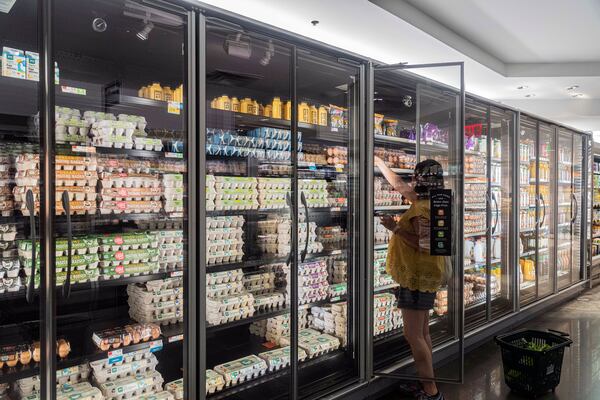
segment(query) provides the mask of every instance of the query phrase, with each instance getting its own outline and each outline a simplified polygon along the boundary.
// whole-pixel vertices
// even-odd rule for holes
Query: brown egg
[[[66,358],[70,352],[71,350],[69,342],[64,339],[59,339],[57,342],[57,352],[60,358]]]
[[[124,333],[122,340],[123,338],[123,345],[126,346],[130,345],[132,340],[132,336],[128,333],[126,333],[125,335]]]
[[[4,362],[2,361],[0,361],[0,369],[2,369],[4,365]]]
[[[111,346],[107,341],[103,340],[100,344],[100,349],[103,351],[107,351],[109,350]]]
[[[14,359],[11,359],[6,361],[6,365],[9,367],[14,367],[18,364],[19,358],[18,353],[14,353]]]
[[[157,339],[160,337],[161,331],[159,326],[157,325],[152,325],[151,328],[151,334],[153,339]]]
[[[23,350],[25,351],[21,351],[19,359],[20,361],[23,365],[28,365],[30,362],[32,358],[32,355],[31,350]]]
[[[36,362],[40,362],[41,357],[40,354],[40,342],[33,342],[32,349],[33,347],[33,360]]]

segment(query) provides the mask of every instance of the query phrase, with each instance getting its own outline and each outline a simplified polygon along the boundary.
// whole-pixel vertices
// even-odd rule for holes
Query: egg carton
[[[220,373],[225,378],[225,387],[233,386],[251,379],[256,378],[265,374],[268,368],[266,361],[255,355],[249,355],[249,356],[223,364],[218,365],[213,368],[215,372]]]
[[[100,390],[92,385],[88,382],[82,382],[70,385],[72,384],[64,384],[57,387],[57,400],[70,400],[74,398],[84,400],[104,400],[103,396]]]
[[[208,264],[230,263],[242,261],[244,253],[240,251],[224,251],[218,252],[210,253],[206,255]]]
[[[347,294],[347,283],[345,282],[341,282],[343,283],[331,284],[329,286],[329,297],[333,298],[345,295]]]
[[[171,256],[159,256],[159,260],[158,260],[160,268],[164,271],[181,270],[184,268],[184,259],[183,255],[175,255]]]
[[[71,255],[71,265],[72,271],[81,271],[94,269],[98,267],[98,258],[97,254],[88,254],[84,255]],[[58,272],[63,272],[67,270],[69,256],[60,256],[55,258],[55,270]],[[23,259],[22,265],[26,276],[29,276],[32,263],[32,259]],[[39,270],[40,261],[39,263],[39,256],[36,265],[36,270]]]
[[[185,192],[185,189],[182,187],[178,188],[163,188],[163,198],[167,201],[178,201],[183,200]]]
[[[263,311],[276,308],[283,307],[285,303],[285,294],[278,292],[270,292],[272,293],[256,294],[254,296],[254,305],[255,309],[259,311]]]
[[[89,122],[90,123],[94,123],[98,121],[108,120],[109,121],[115,121],[116,119],[115,115],[111,113],[98,112],[94,111],[85,111],[83,114],[83,119]]]
[[[159,244],[179,243],[183,242],[184,235],[182,230],[162,230],[164,231],[151,232],[158,237]]]
[[[259,209],[266,210],[283,209],[287,207],[287,204],[285,199],[276,199],[274,200],[267,200],[259,201]]]
[[[126,233],[121,233],[100,235],[97,238],[99,245],[99,250],[103,252],[131,251],[134,250],[143,250],[151,248],[157,248],[159,241],[157,235],[153,232],[128,232]]]
[[[175,398],[173,394],[167,391],[162,390],[164,391],[153,392],[155,393],[143,394],[141,395],[136,397],[132,397],[131,400],[174,400]]]
[[[147,125],[147,124],[146,120],[144,116],[131,115],[125,114],[120,114],[116,117],[119,121],[123,121],[130,122],[135,124],[135,128],[139,129],[140,131],[144,131]]]
[[[144,313],[138,310],[133,308],[129,310],[129,316],[133,319],[141,323],[153,323],[163,325],[175,324],[183,322],[184,314],[183,307],[179,308],[175,308],[170,310],[166,310],[158,311],[154,313]]]
[[[328,275],[324,273],[313,273],[315,274],[303,275],[298,275],[298,287],[309,287],[329,282],[328,281]]]
[[[214,179],[214,187],[216,190],[227,189],[256,189],[257,185],[257,178],[249,177],[237,177],[219,176],[215,176]]]
[[[246,290],[254,295],[268,294],[269,293],[273,292],[273,290],[277,288],[276,284],[275,283],[271,283],[265,282],[267,283],[263,283],[254,285],[245,285]]]
[[[97,119],[91,123],[91,135],[97,138],[118,137],[127,138],[131,139],[136,128],[136,124],[128,121],[119,121],[112,119],[103,119],[99,120]],[[92,122],[89,119],[88,122]]]
[[[236,269],[232,270],[217,272],[207,273],[206,276],[207,285],[212,285],[228,283],[233,282],[238,282],[242,281],[244,275],[242,269]]]
[[[211,228],[206,231],[206,234],[209,241],[218,240],[232,240],[243,241],[243,232],[242,228]]]
[[[124,362],[119,365],[113,365],[109,368],[104,368],[105,361],[103,359],[96,367],[92,366],[94,370],[94,383],[99,384],[110,381],[114,381],[125,377],[132,376],[154,370],[158,364],[158,360],[154,354],[149,353],[149,356],[145,357],[138,361]]]
[[[150,161],[145,160],[121,158],[99,157],[97,159],[97,168],[98,172],[121,173],[138,173],[149,174],[151,170],[151,165]]]
[[[212,394],[222,390],[225,385],[225,381],[222,375],[210,369],[206,369],[206,394]],[[182,397],[176,397],[177,400],[184,398]],[[167,384],[167,390],[172,390],[168,388],[170,384]],[[178,394],[182,392],[177,391]],[[179,381],[174,381],[177,382]]]
[[[97,209],[95,200],[91,201],[74,201],[70,202],[70,215],[80,215],[95,214]],[[16,202],[14,208],[18,210],[25,216],[29,216],[30,214],[29,210],[24,202]],[[61,202],[57,201],[55,204],[55,211],[56,215],[64,215],[66,214]],[[39,215],[40,202],[36,200],[34,207],[35,215]]]
[[[268,371],[271,372],[277,371],[290,365],[291,355],[289,345],[281,348],[260,353],[258,355],[261,359],[265,360],[268,366]],[[306,360],[307,356],[306,352],[302,348],[298,348],[298,361],[302,362]]]
[[[244,275],[243,279],[244,285],[252,286],[259,285],[267,283],[274,284],[275,280],[275,273],[271,272],[266,272],[262,273],[257,273]]]
[[[170,214],[170,215],[174,213],[183,213],[184,209],[184,207],[183,200],[180,200],[176,201],[164,201],[163,206],[163,208],[165,212]]]
[[[143,323],[139,324],[128,325],[124,327],[120,327],[108,329],[93,333],[92,340],[97,347],[103,351],[108,351],[111,347],[114,349],[129,345],[147,341],[151,339],[154,340],[159,339],[161,332],[160,326],[153,323]]]
[[[260,207],[258,201],[254,200],[215,200],[214,206],[214,210],[223,211],[223,210],[227,211],[232,210],[256,210]]]
[[[101,214],[110,214],[133,213],[153,213],[157,214],[160,213],[162,206],[161,202],[157,201],[101,201],[99,208]]]
[[[230,240],[229,239],[225,240],[216,240],[208,242],[206,248],[207,254],[215,254],[223,252],[243,253],[244,242],[236,239]]]
[[[168,312],[180,310],[181,312],[183,309],[183,299],[176,298],[174,299],[164,301],[148,303],[141,302],[137,302],[134,297],[129,297],[128,302],[130,308],[134,308],[137,313],[144,315],[154,315],[158,314],[162,312]]]
[[[147,348],[123,354],[122,361],[114,362],[109,357],[98,360],[89,362],[94,374],[98,371],[105,370],[109,370],[115,366],[119,366],[135,362],[140,362],[145,359],[150,358],[154,354]]]
[[[207,285],[206,292],[207,297],[221,297],[231,295],[239,294],[243,292],[244,288],[242,281],[234,281],[236,282],[223,283],[219,284]]]
[[[210,297],[206,299],[207,304],[206,305],[208,311],[215,313],[237,309],[244,307],[252,306],[254,303],[254,298],[252,294],[248,293],[239,293],[241,294],[227,296],[217,297]]]
[[[102,188],[160,188],[160,182],[158,174],[146,173],[127,173],[123,172],[119,173],[105,171],[99,174]]]
[[[157,247],[146,247],[148,248],[143,248],[123,250],[105,251],[100,252],[100,258],[101,266],[116,265],[129,262],[154,262],[158,260],[159,250]]]
[[[158,187],[137,187],[133,188],[121,187],[117,188],[113,186],[108,188],[101,188],[100,195],[102,200],[111,201],[160,201],[162,197],[162,189]]]
[[[258,195],[255,189],[221,189],[216,192],[214,198],[215,202],[222,201],[220,202],[227,201],[237,200],[244,201],[255,201]]]
[[[161,139],[155,138],[143,137],[137,136],[133,136],[133,146],[136,150],[157,151],[162,151],[164,146]]]
[[[21,269],[21,264],[19,258],[15,258],[11,259],[4,259],[0,260],[0,279],[8,278],[13,279],[18,277]]]
[[[168,174],[166,173],[162,175],[162,185],[166,188],[183,188],[184,186],[184,178],[183,174]]]
[[[183,299],[183,287],[175,287],[162,289],[154,291],[148,290],[144,285],[130,284],[127,288],[127,292],[130,297],[135,297],[137,303],[149,304],[178,299]]]
[[[131,263],[124,264],[105,266],[100,266],[101,276],[105,279],[117,279],[122,277],[126,278],[126,277],[143,275],[147,274],[160,272],[160,267],[158,263],[154,262],[129,262]]]
[[[218,311],[214,311],[207,308],[207,322],[212,325],[219,325],[227,323],[234,321],[245,319],[253,316],[255,312],[255,308],[251,305],[237,308],[230,310]]]
[[[211,217],[207,218],[207,229],[222,228],[242,228],[244,224],[245,220],[243,216],[222,216],[220,217]]]
[[[137,374],[133,376],[127,376],[123,378],[98,384],[100,390],[107,400],[123,400],[136,398],[136,396],[148,395],[162,390],[162,386],[164,381],[161,374],[156,371],[150,370],[143,373]]]
[[[259,201],[277,200],[282,199],[280,200],[285,200],[287,195],[289,194],[289,189],[274,189],[270,188],[272,189],[259,189]]]

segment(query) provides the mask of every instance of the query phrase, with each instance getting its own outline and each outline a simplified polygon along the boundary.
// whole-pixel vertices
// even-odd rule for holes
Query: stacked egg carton
[[[1,149],[0,160],[0,216],[9,216],[13,215],[14,209],[14,198],[11,189],[11,185],[14,180],[15,174],[14,161],[14,155],[10,153],[10,149]],[[5,146],[11,146],[11,144],[6,143]]]
[[[93,145],[99,147],[109,147],[130,149],[162,151],[162,141],[156,140],[144,141],[146,134],[144,130],[147,124],[144,117],[132,116],[121,114],[117,117],[110,113],[87,111],[84,114],[84,119],[91,124],[90,134],[92,138]]]
[[[218,365],[213,368],[215,372],[219,373],[224,377],[225,387],[235,386],[236,385],[259,377],[263,375],[267,372],[268,368],[266,361],[255,355],[250,355],[239,359]]]
[[[165,212],[172,217],[183,217],[184,203],[183,205],[184,189],[184,180],[183,174],[165,174],[162,175],[163,197],[163,207]]]
[[[347,261],[345,255],[341,255],[337,256],[332,256],[327,258],[330,287],[329,285],[329,294],[330,298],[335,298],[347,294]]]
[[[16,239],[17,235],[16,225],[12,224],[0,224],[0,293],[18,291],[24,286],[20,277],[21,265],[18,255],[18,248]]]
[[[286,313],[278,316],[254,322],[251,324],[249,329],[251,334],[264,338],[268,341],[273,343],[276,345],[280,345],[281,339],[290,335],[290,314]],[[305,307],[298,310],[298,325],[300,329],[308,328],[308,312]]]
[[[341,345],[345,346],[347,342],[347,302],[340,302],[320,307],[311,307],[311,316],[309,316],[310,326],[315,329],[328,334],[334,335],[341,341]]]
[[[207,217],[207,252],[206,256],[208,264],[240,262],[244,255],[244,248],[243,227],[245,220],[243,216],[222,216],[218,217]]]
[[[329,295],[329,288],[327,264],[325,260],[311,261],[313,262],[301,263],[298,266],[298,304],[306,304],[327,299]],[[281,271],[280,279],[285,279],[286,285],[286,302],[289,304],[290,299],[291,271],[288,265],[283,264],[280,269]]]
[[[111,166],[112,163],[108,160],[103,160],[100,175],[101,200],[100,207],[101,214],[138,213],[160,213],[162,206],[161,199],[163,192],[159,175],[152,172],[149,167],[149,163],[143,162],[131,162],[117,163],[116,167]]]
[[[397,285],[389,274],[387,274],[386,269],[387,250],[376,250],[374,253],[374,288],[384,287],[386,286],[393,285],[397,286]]]
[[[154,231],[153,233],[158,239],[159,259],[160,271],[179,271],[184,269],[184,246],[183,239],[184,237],[183,230],[179,229],[171,229],[167,230]]]
[[[65,190],[69,195],[70,214],[94,214],[97,208],[96,199],[96,186],[98,179],[96,157],[71,156],[57,155],[55,163],[56,169],[55,173],[56,197],[55,209],[57,214],[63,214],[62,194]],[[40,179],[39,154],[24,153],[16,156],[16,170],[15,181],[16,185],[13,189],[16,209],[20,210],[23,215],[28,216],[29,212],[26,206],[26,194],[30,189],[33,193],[35,204],[35,213],[38,214],[40,201],[39,194]]]
[[[374,242],[377,246],[377,244],[387,244],[390,240],[393,235],[392,231],[391,231],[383,226],[379,217],[374,217]]]
[[[99,245],[98,238],[93,235],[88,236],[74,237],[71,242],[72,246],[71,253],[71,260],[72,266],[70,280],[71,284],[76,283],[95,281],[98,280],[100,273],[98,268],[99,264],[99,255],[98,257]],[[65,239],[57,239],[55,243],[55,254],[56,284],[61,285],[65,283],[67,278],[68,260],[68,241]],[[19,258],[27,279],[31,279],[32,255],[32,242],[29,240],[18,240],[18,252]],[[36,256],[35,287],[39,287],[40,279],[39,270],[41,249],[40,248],[40,242],[36,240]]]
[[[99,237],[100,245],[99,255],[101,272],[104,279],[112,279],[160,272],[159,260],[158,240],[157,236],[151,232],[128,232],[126,233],[108,234]]]
[[[286,178],[266,178],[263,177],[257,178],[258,182],[258,200],[260,209],[279,209],[287,207],[286,196],[291,190],[291,180]]]
[[[249,177],[217,176],[207,175],[206,180],[206,184],[207,210],[241,210],[258,209],[259,205],[258,200],[258,188],[257,178]]]
[[[291,355],[290,348],[289,346],[285,346],[280,348],[257,354],[261,359],[265,360],[268,366],[268,371],[271,372],[277,371],[290,365]],[[303,348],[298,348],[298,361],[300,362],[304,361],[307,357],[306,353]]]
[[[329,207],[328,192],[328,181],[323,179],[298,179],[298,191],[299,193],[303,192],[305,196],[308,207],[309,208]],[[299,196],[298,195],[300,201],[300,194]]]
[[[395,307],[396,299],[394,295],[389,293],[374,294],[374,337],[390,331],[397,329],[401,326],[401,315],[399,309]]]
[[[285,296],[283,292],[277,290],[276,283],[276,276],[274,272],[264,268],[255,273],[245,274],[243,280],[245,290],[253,295],[254,299],[254,308],[258,311],[264,311],[282,307],[285,303]]]
[[[340,341],[337,337],[311,329],[301,329],[298,334],[298,346],[306,352],[308,358],[313,358],[338,349],[341,345]],[[283,346],[290,346],[290,341],[289,337],[280,339],[280,344]]]
[[[207,322],[212,325],[218,325],[237,320],[247,318],[253,316],[255,311],[253,295],[245,290],[243,282],[243,271],[240,269],[234,270],[207,274]]]
[[[348,328],[347,307],[347,302],[340,302],[332,304],[331,309],[335,326],[334,331],[334,335],[340,339],[341,345],[345,347],[347,343],[348,337],[347,326]]]
[[[86,363],[72,367],[56,370],[57,388],[58,399],[65,395],[70,388],[78,388],[79,393],[85,393],[91,396],[100,394],[99,390],[91,386],[87,381],[91,371],[90,365]],[[40,400],[40,390],[41,382],[39,376],[37,375],[31,377],[19,379],[14,382],[12,386],[12,394],[14,398],[22,400]],[[87,385],[77,385],[82,383],[87,383]]]
[[[376,177],[374,183],[374,200],[375,206],[394,206],[403,204],[402,197],[401,193],[393,189],[393,187],[382,178]]]
[[[335,180],[333,181],[329,181],[327,185],[328,197],[328,202],[330,207],[347,207],[347,202],[348,192],[347,194],[348,186],[348,182],[345,180]]]
[[[99,388],[106,400],[118,400],[132,398],[138,398],[145,396],[160,399],[172,399],[173,397],[167,392],[163,391],[163,386],[164,380],[162,376],[156,369],[158,362],[155,355],[147,349],[131,352],[123,355],[122,360],[114,363],[112,359],[108,358],[91,362],[90,365],[93,370],[93,380],[96,386]]]
[[[82,119],[80,110],[63,107],[55,106],[55,140],[59,143],[88,144],[89,140],[89,135],[91,124],[88,120]]]
[[[224,377],[220,374],[211,369],[206,369],[206,394],[212,394],[216,392],[220,391],[224,388],[225,384]],[[170,390],[169,387],[170,384],[168,384],[166,389]],[[175,399],[179,400],[184,398],[183,397]]]
[[[269,215],[267,219],[257,222],[258,226],[257,233],[258,231],[257,244],[263,253],[277,255],[282,255],[289,254],[291,247],[291,221],[288,216]],[[317,241],[317,237],[316,232],[317,226],[315,222],[306,223],[301,213],[298,228],[298,249],[304,250],[306,242],[306,230],[309,230],[308,244],[307,253],[317,253],[323,251],[323,245]]]
[[[149,281],[144,283],[128,285],[127,289],[129,309],[129,314],[131,318],[138,322],[145,323],[159,323],[163,325],[181,322],[183,321],[183,304],[184,298],[182,278],[166,278],[168,279]]]

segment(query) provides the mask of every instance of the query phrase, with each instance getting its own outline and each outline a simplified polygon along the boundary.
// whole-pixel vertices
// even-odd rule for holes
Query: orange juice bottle
[[[162,101],[164,100],[162,87],[159,83],[155,82],[149,87],[149,92],[150,98],[154,100]]]
[[[163,89],[163,93],[164,101],[173,101],[173,92],[171,88],[167,86],[166,85]]]
[[[310,121],[308,121],[312,124],[318,124],[318,110],[315,105],[311,105],[310,108]]]
[[[231,110],[235,112],[240,112],[240,102],[237,97],[232,97],[231,100]]]
[[[272,105],[268,104],[265,106],[264,107],[262,115],[266,117],[272,117]]]
[[[328,112],[326,107],[322,106],[321,105],[318,109],[318,124],[322,126],[326,126],[328,125],[327,120],[328,122]]]
[[[298,121],[304,123],[310,123],[310,108],[306,102],[301,102],[298,106]]]
[[[291,101],[288,100],[285,105],[284,112],[284,119],[289,120],[291,120]]]
[[[251,99],[249,98],[243,98],[240,104],[240,112],[245,113],[253,113],[252,110],[253,104]]]
[[[278,119],[282,119],[282,102],[280,98],[275,96],[272,102],[272,118]]]
[[[255,99],[253,102],[253,108],[252,110],[254,115],[260,115],[260,107],[261,107],[257,101]]]
[[[231,110],[231,102],[230,98],[226,95],[223,95],[218,98],[217,103],[219,109],[229,111]]]

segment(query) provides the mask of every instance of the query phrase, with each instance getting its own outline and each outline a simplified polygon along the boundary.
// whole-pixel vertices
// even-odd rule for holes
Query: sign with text
[[[452,230],[451,222],[452,220],[452,191],[449,189],[436,189],[430,191],[430,254],[437,256],[448,256],[452,255],[452,238],[451,234]]]

